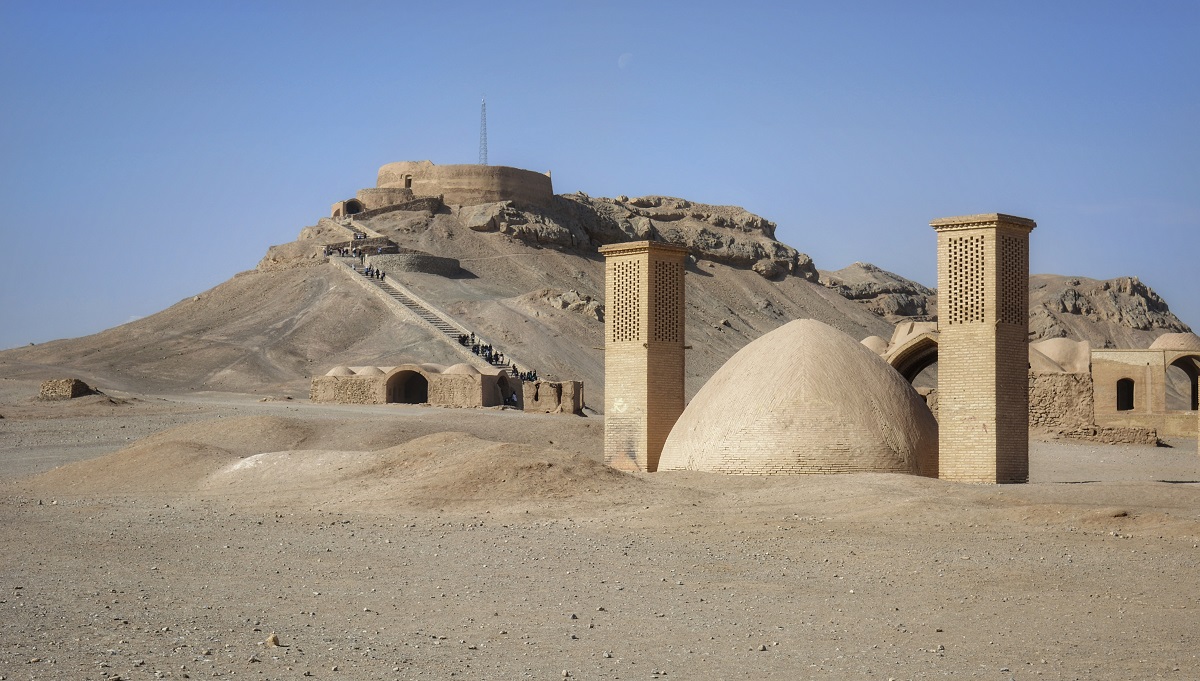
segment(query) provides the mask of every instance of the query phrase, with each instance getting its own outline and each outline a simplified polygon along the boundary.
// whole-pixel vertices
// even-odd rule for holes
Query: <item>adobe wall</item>
[[[412,190],[403,188],[380,188],[366,188],[359,190],[356,194],[356,198],[362,204],[364,212],[405,203],[414,200],[415,196]]]
[[[428,400],[431,405],[466,408],[484,406],[484,402],[481,381],[482,376],[478,374],[443,374],[429,376],[428,395]]]
[[[380,269],[386,273],[399,272],[418,272],[434,274],[447,277],[456,275],[462,272],[459,261],[455,259],[436,256],[427,253],[413,252],[406,253],[402,252],[395,254],[372,255],[367,257],[367,264]]]
[[[428,161],[388,163],[380,168],[377,180],[377,189],[409,189],[415,196],[441,196],[444,203],[450,205],[475,205],[510,200],[520,204],[535,205],[548,205],[553,198],[553,187],[549,175],[527,170],[503,166],[471,165],[436,165]]]
[[[322,376],[313,378],[310,389],[310,401],[316,403],[359,404],[383,404],[386,400],[383,377],[377,376]]]
[[[1056,432],[1072,431],[1092,424],[1093,412],[1093,378],[1088,374],[1048,373],[1029,372],[1029,427]]]
[[[1190,352],[1151,350],[1121,350],[1093,349],[1091,353],[1092,377],[1094,384],[1094,422],[1099,427],[1156,430],[1160,436],[1197,437],[1196,414],[1191,410],[1169,410],[1166,401],[1166,369],[1174,361],[1182,356],[1196,354]],[[1123,379],[1133,380],[1133,409],[1117,410],[1117,383]]]
[[[311,382],[310,401],[317,403],[356,404],[364,405],[388,403],[387,388],[388,378],[398,372],[415,372],[427,380],[427,403],[434,406],[468,408],[500,406],[504,404],[504,397],[515,392],[517,408],[523,404],[521,388],[516,386],[517,381],[506,376],[493,374],[449,373],[427,372],[414,365],[403,365],[386,374],[314,377]]]
[[[524,410],[531,412],[576,414],[581,414],[583,406],[583,383],[579,381],[571,381],[555,382],[539,380],[537,381],[524,383],[523,389],[524,395]]]

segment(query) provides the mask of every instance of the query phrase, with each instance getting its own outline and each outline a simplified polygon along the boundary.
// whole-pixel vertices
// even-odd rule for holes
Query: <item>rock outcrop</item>
[[[1054,275],[1033,275],[1030,279],[1030,339],[1069,338],[1086,341],[1094,348],[1146,348],[1157,337],[1166,333],[1186,333],[1191,329],[1175,316],[1161,297],[1136,277],[1124,277],[1102,280]]]
[[[663,196],[594,198],[582,193],[558,196],[546,209],[530,208],[519,210],[507,202],[462,208],[458,217],[471,229],[484,232],[497,231],[529,244],[550,245],[590,252],[600,245],[639,240],[661,240],[687,246],[695,258],[753,270],[767,279],[790,275],[798,276],[810,281],[818,281],[818,273],[810,257],[775,239],[776,223],[735,206],[721,206],[693,203],[684,199]]]
[[[918,283],[882,269],[869,263],[857,262],[840,270],[830,272],[820,271],[821,283],[847,298],[856,302],[892,323],[903,321],[935,321],[937,312],[935,291]]]

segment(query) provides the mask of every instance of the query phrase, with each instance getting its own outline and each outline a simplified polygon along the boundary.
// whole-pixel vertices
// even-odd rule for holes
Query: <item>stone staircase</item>
[[[371,284],[377,287],[426,322],[449,337],[457,343],[458,336],[464,332],[448,321],[413,299],[408,295],[398,290],[385,280],[373,278],[360,273]]]
[[[459,336],[471,336],[472,331],[419,298],[404,286],[389,277],[384,280],[369,277],[349,263],[357,263],[357,259],[330,256],[328,260],[353,277],[358,283],[388,303],[397,312],[403,311],[416,317],[433,329],[443,334],[448,342],[472,365],[481,370],[496,370],[515,364],[523,371],[529,371],[531,366],[515,358],[493,345],[495,349],[500,350],[505,355],[505,364],[501,365],[491,364],[481,356],[474,353],[469,346],[464,346],[458,341]],[[476,335],[477,342],[486,342]]]

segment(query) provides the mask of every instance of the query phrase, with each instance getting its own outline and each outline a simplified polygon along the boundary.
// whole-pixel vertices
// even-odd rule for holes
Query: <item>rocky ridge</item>
[[[1135,277],[1122,277],[1106,280],[1050,275],[1032,275],[1030,282],[1030,322],[1031,340],[1051,338],[1070,338],[1088,341],[1092,347],[1103,348],[1123,347],[1130,348],[1146,348],[1158,335],[1191,331],[1190,327],[1171,313],[1166,302],[1155,291]]]
[[[817,282],[818,273],[810,257],[775,239],[776,223],[738,207],[694,203],[685,199],[661,196],[594,198],[584,193],[559,195],[551,209],[521,209],[510,201],[458,208],[457,217],[466,227],[479,232],[499,232],[530,244],[551,245],[574,249],[593,249],[599,245],[638,240],[660,240],[688,246],[694,257],[737,267],[748,267],[767,279],[790,274]]]
[[[862,305],[872,312],[895,324],[904,321],[936,321],[936,291],[918,283],[882,269],[869,263],[857,262],[840,270],[834,271],[820,271],[820,282],[841,295]]]

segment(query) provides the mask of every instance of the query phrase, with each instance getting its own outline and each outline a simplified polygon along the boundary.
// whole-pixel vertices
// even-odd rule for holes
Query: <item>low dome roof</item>
[[[888,349],[888,341],[881,337],[872,335],[860,340],[861,344],[879,355],[883,355]]]
[[[418,366],[422,369],[431,373],[442,373],[447,369],[444,365],[433,363],[423,363]]]
[[[356,373],[362,376],[382,375],[384,373],[379,367],[372,366],[368,367],[363,367],[359,369]]]
[[[792,474],[860,472],[898,472],[937,476],[937,421],[910,384],[868,348],[839,331],[814,320],[796,320],[746,345],[719,369],[701,389],[674,426],[664,446],[657,470],[696,470],[737,474]]]
[[[482,373],[472,365],[464,363],[459,363],[449,367],[442,373],[449,374],[478,375]]]
[[[1069,373],[1088,373],[1090,364],[1090,345],[1085,341],[1076,341],[1065,338],[1054,338],[1029,343],[1030,364],[1035,371],[1059,371]],[[1038,354],[1054,363],[1058,367],[1041,368],[1034,362]]]
[[[1159,350],[1196,350],[1200,351],[1200,337],[1193,333],[1171,333],[1158,336],[1150,346],[1150,349]]]
[[[349,367],[345,366],[338,366],[333,368],[328,372],[327,372],[326,376],[351,376],[355,374]]]

